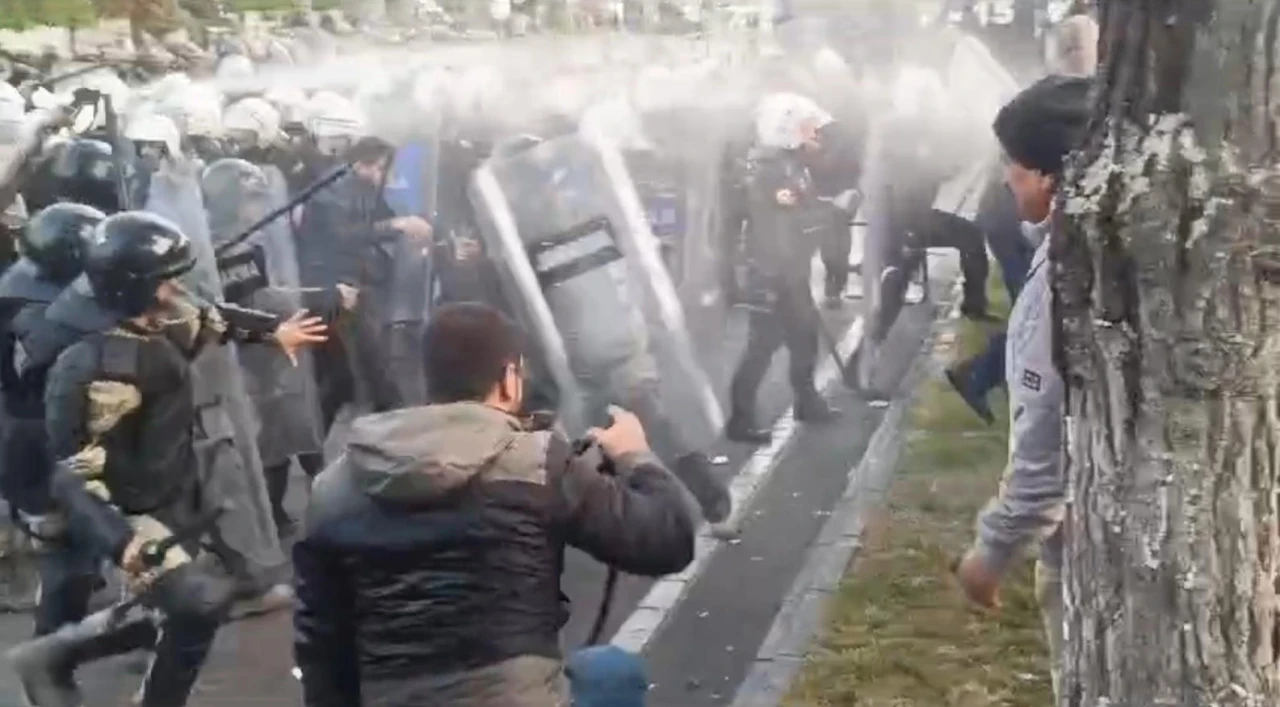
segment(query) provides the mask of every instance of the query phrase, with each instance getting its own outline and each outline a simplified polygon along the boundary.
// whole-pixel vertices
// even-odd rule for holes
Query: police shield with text
[[[695,496],[709,522],[720,523],[729,517],[731,500],[703,451],[718,434],[722,414],[704,370],[695,358],[679,300],[621,155],[609,143],[569,135],[542,142],[527,139],[510,149],[500,149],[474,173],[472,195],[487,250],[496,263],[507,298],[537,342],[541,368],[558,389],[562,417],[569,433],[580,434],[601,417],[608,402],[634,410],[654,437],[656,449]]]
[[[9,657],[22,682],[28,702],[38,707],[68,707],[83,703],[73,676],[77,667],[95,659],[149,647],[156,652],[137,701],[144,707],[179,707],[185,703],[232,597],[232,587],[199,556],[198,537],[170,540],[200,524],[202,486],[193,443],[197,412],[191,387],[190,362],[203,348],[230,340],[278,343],[288,351],[322,338],[323,326],[294,320],[281,324],[278,318],[210,306],[192,298],[175,280],[196,265],[190,240],[167,220],[140,212],[122,212],[99,223],[83,264],[92,298],[110,317],[110,324],[67,347],[49,373],[45,412],[50,456],[55,460],[51,493],[66,517],[69,536],[124,569],[143,611],[106,610],[10,650]]]

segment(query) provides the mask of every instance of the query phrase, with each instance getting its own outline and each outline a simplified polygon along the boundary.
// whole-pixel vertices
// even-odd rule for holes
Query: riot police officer
[[[28,209],[33,212],[60,201],[77,202],[109,214],[120,210],[118,183],[112,145],[104,141],[91,138],[75,138],[70,140],[53,144],[37,163],[32,181],[24,191]]]
[[[130,576],[141,605],[160,615],[158,638],[149,613],[121,618],[109,610],[12,649],[10,656],[30,704],[42,707],[82,703],[72,675],[79,664],[153,645],[156,654],[139,695],[142,707],[174,707],[185,704],[232,597],[230,583],[204,566],[194,540],[176,544],[153,558],[147,548],[193,525],[200,514],[199,481],[193,438],[196,420],[189,361],[205,346],[231,340],[278,343],[290,356],[302,346],[323,339],[323,324],[296,316],[283,323],[273,316],[197,302],[175,280],[196,265],[191,241],[170,222],[145,212],[124,212],[99,222],[84,261],[85,278],[97,303],[114,316],[111,325],[81,339],[62,352],[49,375],[45,400],[49,453],[56,462],[51,484],[53,497],[67,516],[67,530],[73,539],[110,558]]]
[[[91,595],[99,585],[98,557],[62,535],[47,492],[52,463],[46,448],[43,395],[47,368],[27,354],[24,344],[44,323],[44,312],[64,288],[80,273],[82,253],[87,249],[91,232],[106,215],[92,207],[68,202],[50,206],[35,216],[18,237],[21,259],[0,277],[0,390],[4,404],[0,410],[0,492],[8,502],[17,525],[44,542],[39,564],[41,587],[35,618],[35,635],[45,635],[65,623],[79,621],[86,613]]]
[[[755,427],[755,396],[775,352],[785,344],[790,354],[790,381],[795,396],[795,418],[804,422],[829,421],[837,415],[816,390],[814,379],[820,322],[811,290],[810,263],[830,228],[830,212],[817,203],[817,194],[806,161],[807,155],[818,149],[817,132],[832,121],[829,115],[809,99],[795,94],[779,93],[764,96],[756,113],[756,143],[749,157],[747,180],[748,222],[748,296],[751,308],[747,346],[731,383],[731,413],[725,433],[732,440],[758,444],[768,441],[770,434]]]

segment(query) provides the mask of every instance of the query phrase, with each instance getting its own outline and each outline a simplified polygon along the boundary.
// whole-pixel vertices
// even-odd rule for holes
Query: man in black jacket
[[[316,479],[303,538],[293,547],[298,604],[295,616],[295,651],[308,707],[428,707],[540,707],[567,704],[558,633],[568,617],[559,582],[565,545],[572,545],[625,572],[653,577],[682,570],[693,558],[696,522],[679,481],[653,456],[636,416],[613,407],[613,426],[590,433],[614,473],[601,473],[600,456],[575,455],[569,441],[551,431],[528,431],[517,416],[525,397],[519,330],[499,312],[481,304],[465,303],[441,307],[428,325],[425,351],[430,404],[356,419],[346,454]]]

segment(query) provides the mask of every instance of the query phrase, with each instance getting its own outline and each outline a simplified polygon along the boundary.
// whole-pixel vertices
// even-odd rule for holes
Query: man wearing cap
[[[1036,569],[1036,588],[1048,635],[1055,692],[1058,686],[1057,662],[1062,646],[1061,525],[1065,508],[1066,486],[1062,463],[1064,384],[1053,357],[1053,323],[1048,234],[1055,195],[1061,180],[1065,158],[1083,137],[1090,113],[1089,92],[1093,82],[1083,78],[1049,77],[1026,89],[1000,110],[993,127],[1006,156],[1006,179],[1015,198],[1026,236],[1037,246],[1027,278],[1010,315],[1006,356],[1006,377],[1010,408],[1009,462],[998,494],[979,515],[976,541],[957,566],[957,576],[969,600],[986,607],[998,606],[1001,580],[1019,551],[1039,539],[1040,553]]]

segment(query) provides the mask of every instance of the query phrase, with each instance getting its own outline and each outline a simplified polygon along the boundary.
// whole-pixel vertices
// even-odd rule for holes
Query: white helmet
[[[186,90],[169,97],[158,105],[158,111],[171,119],[183,134],[188,136],[215,137],[222,135],[222,121],[221,96],[215,88],[209,86],[191,85]]]
[[[300,89],[292,87],[280,87],[268,90],[264,96],[266,101],[273,105],[278,112],[282,124],[289,123],[305,123],[308,100],[305,93]]]
[[[183,93],[193,84],[190,77],[183,73],[169,73],[143,91],[155,101],[165,101]]]
[[[135,143],[161,143],[165,145],[171,157],[176,158],[181,156],[181,138],[178,128],[169,117],[151,111],[147,111],[131,117],[126,123],[124,135],[127,139]]]
[[[367,121],[361,111],[349,100],[331,91],[319,91],[309,100],[307,108],[307,127],[310,133],[317,138],[342,137],[358,138],[365,134]]]
[[[6,140],[9,133],[16,131],[18,127],[22,125],[24,116],[26,112],[26,101],[18,90],[7,82],[0,81],[0,141]]]
[[[228,82],[233,83],[244,82],[252,79],[256,73],[253,62],[247,57],[236,53],[223,58],[217,67],[215,74],[216,79],[220,82]]]
[[[229,106],[223,118],[223,126],[228,133],[235,132],[251,133],[257,145],[266,146],[272,143],[280,133],[281,125],[280,113],[267,101],[261,98],[247,97]]]
[[[817,129],[829,124],[833,121],[831,116],[813,101],[801,95],[790,93],[774,93],[763,96],[756,108],[756,137],[758,144],[764,147],[779,149],[797,149],[804,143],[806,129]]]

